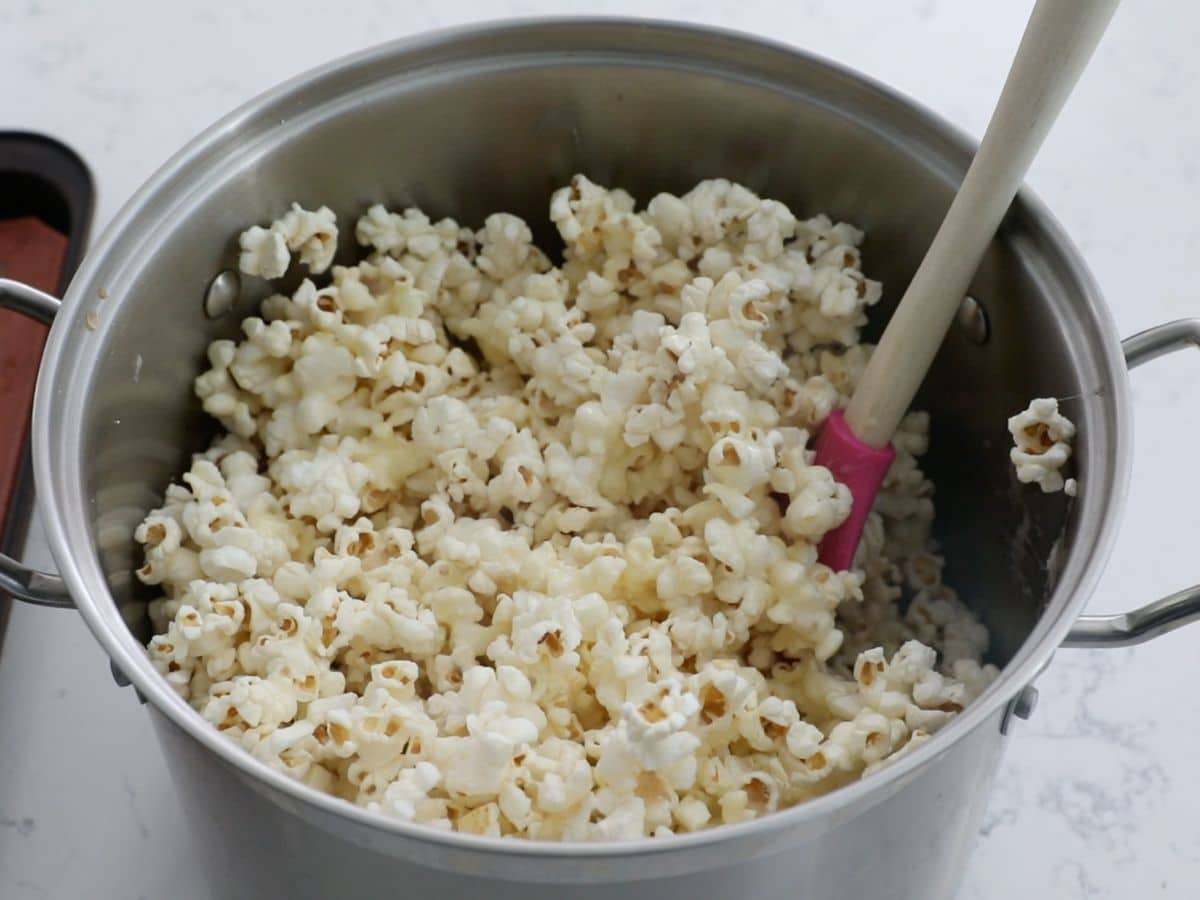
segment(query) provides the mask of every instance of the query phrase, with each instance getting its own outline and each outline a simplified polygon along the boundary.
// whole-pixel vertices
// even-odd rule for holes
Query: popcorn
[[[520,218],[495,213],[476,231],[411,210],[370,206],[353,230],[368,256],[352,266],[332,266],[339,231],[332,211],[294,206],[268,228],[252,226],[239,237],[243,272],[278,279],[296,254],[315,279],[267,299],[236,340],[213,341],[195,393],[228,433],[197,457],[135,532],[146,559],[137,576],[162,592],[151,604],[150,661],[176,691],[245,751],[307,785],[404,821],[472,834],[572,841],[649,838],[753,819],[822,794],[911,752],[990,684],[986,630],[942,579],[944,564],[930,538],[934,492],[919,463],[928,446],[928,416],[911,412],[895,434],[896,458],[869,518],[855,569],[837,573],[818,563],[817,543],[850,513],[850,493],[812,459],[811,439],[833,410],[846,405],[870,355],[858,334],[881,287],[861,274],[860,231],[820,216],[800,221],[783,205],[719,178],[677,197],[661,193],[640,213],[632,196],[577,176],[551,198],[550,217],[567,247],[562,266],[552,265]],[[1034,407],[1015,431],[1026,470],[1052,484],[1070,436],[1057,411]]]
[[[699,743],[698,739],[686,730],[692,717],[699,711],[699,702],[674,679],[653,685],[654,694],[638,704],[627,702],[621,708],[621,719],[632,755],[645,770],[652,771],[669,768],[674,764],[687,758]]]
[[[290,262],[290,257],[284,236],[277,230],[253,226],[241,234],[239,238],[240,254],[238,264],[240,271],[249,275],[270,279],[281,277],[286,271]]]
[[[238,265],[243,273],[269,279],[282,277],[290,265],[292,253],[299,253],[300,260],[314,274],[325,272],[331,264],[337,247],[337,230],[335,214],[327,207],[322,206],[316,211],[305,210],[297,203],[293,203],[291,209],[269,227],[253,226],[242,233],[239,238],[240,255]]]
[[[253,556],[245,550],[236,546],[227,545],[203,550],[199,554],[199,566],[205,577],[217,582],[227,582],[244,580],[254,575],[258,566]]]
[[[383,809],[400,819],[407,821],[413,821],[419,818],[427,821],[429,817],[421,815],[430,793],[442,780],[441,772],[436,765],[426,761],[419,761],[412,768],[401,771],[388,786],[384,794]]]
[[[1031,401],[1027,409],[1008,419],[1008,427],[1015,445],[1010,452],[1010,458],[1015,468],[1018,480],[1023,483],[1037,483],[1045,493],[1066,489],[1067,485],[1060,471],[1070,458],[1072,450],[1070,442],[1076,432],[1073,423],[1059,412],[1057,399],[1039,398]],[[1074,479],[1070,479],[1069,496],[1074,496],[1076,489]]]
[[[304,210],[298,203],[293,203],[291,209],[279,220],[272,224],[272,229],[283,235],[290,251],[299,253],[301,262],[314,274],[322,273],[329,268],[337,248],[337,236],[336,217],[328,207],[322,206],[316,212]]]
[[[353,460],[354,447],[352,440],[339,442],[331,438],[325,438],[315,451],[289,450],[278,456],[271,466],[272,476],[282,495],[283,504],[292,518],[313,520],[319,532],[332,533],[344,521],[356,517],[361,507],[361,497],[370,472],[365,465]]]

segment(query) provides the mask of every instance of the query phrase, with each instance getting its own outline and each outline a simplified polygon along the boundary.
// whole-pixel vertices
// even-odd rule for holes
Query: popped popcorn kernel
[[[398,820],[476,835],[574,841],[654,838],[763,817],[874,772],[919,746],[991,683],[986,630],[942,579],[944,562],[932,542],[933,490],[919,463],[928,446],[928,415],[910,412],[895,435],[897,457],[868,519],[856,567],[841,573],[819,564],[817,544],[850,513],[850,492],[813,461],[812,438],[831,413],[847,404],[871,354],[859,335],[882,288],[862,273],[861,232],[823,216],[799,219],[784,205],[724,179],[705,180],[683,195],[658,194],[640,212],[632,195],[577,176],[551,197],[549,214],[567,249],[559,265],[535,245],[527,222],[496,213],[477,229],[376,203],[354,222],[362,260],[335,267],[339,227],[331,209],[294,206],[268,227],[253,226],[239,236],[241,271],[269,279],[283,277],[295,256],[310,276],[242,322],[242,339],[214,341],[194,391],[227,432],[199,455],[135,532],[145,556],[137,577],[156,588],[148,656],[168,684],[232,742],[302,783]],[[1024,472],[1047,488],[1068,456],[1071,424],[1040,400],[1013,425]]]
[[[1037,483],[1045,494],[1063,489],[1070,496],[1075,496],[1076,484],[1074,479],[1064,480],[1061,470],[1067,463],[1072,453],[1071,441],[1075,434],[1075,425],[1059,412],[1057,399],[1052,398],[1038,398],[1031,401],[1027,409],[1008,419],[1008,427],[1015,445],[1009,452],[1018,480],[1023,483]]]
[[[267,228],[253,226],[242,233],[239,238],[240,253],[238,266],[243,273],[269,279],[279,278],[288,270],[292,253],[297,253],[301,262],[314,274],[324,273],[329,267],[336,252],[338,232],[335,214],[326,206],[314,211],[305,210],[297,203],[293,203],[291,209]]]

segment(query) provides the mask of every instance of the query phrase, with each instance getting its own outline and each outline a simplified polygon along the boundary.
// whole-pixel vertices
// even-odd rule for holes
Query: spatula
[[[816,463],[830,469],[835,479],[849,488],[853,499],[851,514],[843,524],[826,535],[819,548],[820,560],[837,571],[850,568],[867,516],[895,454],[890,441],[932,363],[982,257],[1044,139],[1091,56],[1119,0],[1037,0],[991,120],[965,178],[928,251],[890,321],[844,413],[835,411],[824,425],[815,445]]]

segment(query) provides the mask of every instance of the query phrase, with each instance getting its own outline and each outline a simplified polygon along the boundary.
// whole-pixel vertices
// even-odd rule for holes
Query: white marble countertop
[[[42,130],[66,140],[89,161],[99,184],[97,230],[167,155],[233,106],[301,70],[389,37],[478,19],[572,11],[567,0],[469,0],[456,4],[365,2],[353,6],[308,0],[256,0],[230,12],[210,0],[124,0],[0,0],[0,127]],[[962,893],[963,900],[1007,900],[1015,889],[1028,898],[1196,897],[1200,891],[1200,767],[1200,696],[1194,690],[1200,625],[1135,649],[1061,652],[1039,682],[1042,701],[1031,721],[1018,723]],[[18,607],[12,617],[0,660],[0,895],[8,900],[72,900],[77,897],[190,900],[205,897],[177,799],[134,693],[114,687],[103,655],[74,614]],[[1196,213],[1200,151],[1200,56],[1195,52],[1200,6],[1167,0],[1125,3],[1029,179],[1075,238],[1105,291],[1123,333],[1200,311],[1200,295],[1192,279],[1200,250],[1200,217]],[[836,59],[900,88],[977,136],[985,123],[1033,0],[871,0],[623,0],[588,4],[587,12],[654,16],[711,23],[762,33]],[[1200,530],[1200,482],[1178,475],[1192,471],[1200,424],[1187,409],[1200,375],[1200,359],[1183,355],[1136,374],[1137,452],[1125,528],[1091,610],[1117,612],[1200,579],[1185,547]]]

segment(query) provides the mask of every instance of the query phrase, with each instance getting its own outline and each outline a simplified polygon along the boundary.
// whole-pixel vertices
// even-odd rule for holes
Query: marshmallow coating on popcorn
[[[139,577],[162,592],[152,606],[151,660],[177,692],[244,751],[313,787],[399,819],[476,834],[577,841],[649,838],[757,818],[838,788],[919,745],[981,692],[996,672],[982,661],[989,635],[942,579],[943,562],[930,535],[933,487],[919,466],[928,443],[928,416],[911,412],[896,437],[897,458],[870,517],[854,569],[839,574],[817,562],[817,542],[848,515],[851,497],[812,457],[811,438],[831,411],[846,404],[871,352],[859,335],[881,286],[862,275],[859,230],[818,215],[801,221],[785,206],[725,180],[706,180],[684,195],[658,194],[640,212],[630,195],[578,176],[550,198],[550,216],[566,246],[561,266],[536,246],[523,220],[497,212],[477,231],[420,212],[372,206],[354,225],[361,262],[330,268],[339,237],[333,212],[292,207],[278,222],[243,233],[241,265],[246,274],[274,279],[295,266],[321,278],[267,299],[236,341],[214,341],[194,390],[225,433],[196,459],[136,532],[146,554]]]

